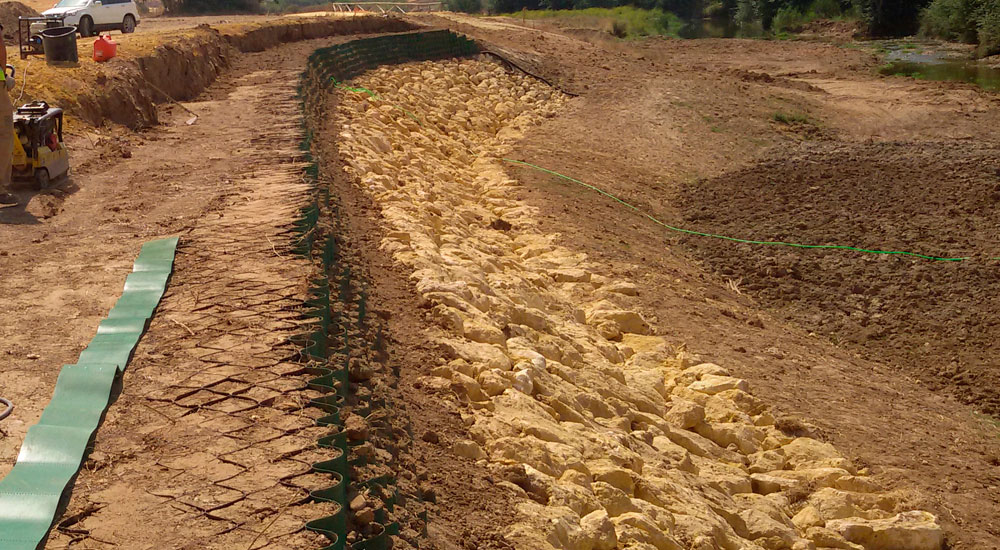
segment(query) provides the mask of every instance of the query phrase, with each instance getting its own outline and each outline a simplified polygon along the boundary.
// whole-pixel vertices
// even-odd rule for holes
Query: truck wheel
[[[50,182],[50,176],[48,170],[44,168],[40,168],[34,172],[34,188],[37,190],[44,190],[49,186]]]
[[[78,30],[82,38],[83,37],[88,37],[93,34],[94,26],[93,19],[89,16],[82,17],[78,26]]]
[[[129,14],[124,17],[124,19],[122,24],[121,33],[126,34],[134,32],[136,27],[136,21],[134,15]]]

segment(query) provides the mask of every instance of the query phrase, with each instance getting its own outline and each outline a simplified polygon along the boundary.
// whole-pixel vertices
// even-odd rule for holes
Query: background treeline
[[[445,0],[450,9],[469,12],[484,11],[491,13],[509,13],[526,9],[530,10],[545,9],[551,10],[580,9],[598,7],[607,8],[625,5],[648,9],[658,9],[674,13],[683,19],[693,19],[703,17],[717,17],[728,18],[745,23],[757,22],[768,30],[777,21],[797,15],[804,17],[812,15],[821,17],[856,16],[865,21],[872,35],[895,36],[913,34],[920,28],[920,12],[930,0]],[[1000,0],[950,0],[975,2]]]
[[[790,30],[807,21],[820,18],[856,18],[861,21],[868,35],[874,37],[908,36],[921,32],[925,35],[980,44],[980,55],[1000,54],[1000,0],[446,0],[447,7],[455,11],[501,13],[511,13],[526,10],[574,10],[626,6],[672,13],[684,21],[707,17],[725,19],[749,25],[758,25],[767,30]]]
[[[577,10],[626,7],[652,11],[644,17],[633,10],[626,10],[618,14],[619,19],[625,14],[629,16],[628,25],[644,27],[653,30],[666,29],[677,20],[691,21],[708,17],[737,22],[742,25],[758,26],[767,31],[793,31],[804,23],[814,19],[855,18],[863,22],[869,36],[878,37],[906,36],[921,32],[925,35],[980,44],[979,55],[1000,54],[1000,0],[444,0],[447,9],[472,13],[511,13],[523,10]],[[231,13],[296,11],[313,6],[328,4],[330,0],[164,0],[166,11],[172,13]]]
[[[1000,0],[934,0],[923,12],[921,20],[921,30],[925,35],[979,44],[979,54],[984,56],[1000,54]]]

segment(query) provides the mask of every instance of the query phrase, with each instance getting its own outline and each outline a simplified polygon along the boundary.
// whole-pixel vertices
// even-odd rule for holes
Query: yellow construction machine
[[[14,132],[15,136],[12,163],[12,174],[14,178],[31,181],[36,189],[44,189],[53,181],[67,174],[69,170],[69,153],[63,141],[63,109],[51,107],[46,102],[36,101],[17,108],[14,114]]]

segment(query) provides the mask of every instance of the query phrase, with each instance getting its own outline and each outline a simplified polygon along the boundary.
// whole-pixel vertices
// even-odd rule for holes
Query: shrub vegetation
[[[979,54],[986,56],[1000,53],[1000,0],[934,0],[921,13],[921,32],[928,36],[979,44]]]

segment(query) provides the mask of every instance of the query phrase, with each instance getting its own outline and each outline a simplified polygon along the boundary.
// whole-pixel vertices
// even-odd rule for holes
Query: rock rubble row
[[[538,229],[536,209],[515,198],[519,183],[505,173],[501,158],[526,131],[567,107],[568,98],[546,85],[483,60],[456,60],[385,67],[367,73],[356,83],[379,94],[344,93],[337,111],[343,168],[378,203],[387,233],[381,247],[408,270],[428,310],[429,330],[447,357],[427,369],[421,391],[438,392],[463,408],[469,438],[452,446],[454,454],[485,464],[520,499],[507,537],[519,548],[583,550],[793,549],[939,550],[945,542],[934,515],[908,509],[902,493],[884,490],[831,445],[809,437],[794,437],[778,428],[766,404],[754,397],[748,384],[725,368],[674,350],[640,313],[623,306],[622,298],[643,292],[634,282],[608,279],[582,254],[555,244],[557,236]]]

